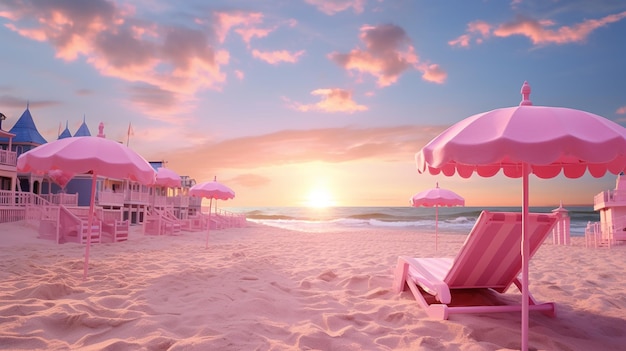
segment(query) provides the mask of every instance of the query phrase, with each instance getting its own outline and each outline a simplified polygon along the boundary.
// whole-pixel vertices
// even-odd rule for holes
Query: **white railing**
[[[0,223],[14,222],[22,220],[26,218],[26,207],[20,207],[0,206]]]
[[[0,149],[0,164],[4,165],[15,166],[16,166],[17,162],[17,153],[12,151],[4,150]]]
[[[121,193],[109,191],[100,191],[97,195],[98,204],[103,205],[117,205],[122,206],[124,205],[125,195],[124,193]]]
[[[46,194],[40,195],[52,204],[56,204],[72,206],[78,206],[78,194],[57,193],[59,194]]]
[[[140,191],[126,190],[125,193],[125,197],[124,202],[127,203],[136,203],[149,204],[150,202],[151,195],[149,192],[145,191]]]
[[[585,230],[586,247],[605,247],[610,248],[615,245],[622,242],[626,242],[626,216],[624,216],[614,220],[613,226],[607,223],[597,222],[589,222]]]
[[[167,198],[167,204],[174,207],[183,207],[181,208],[189,207],[190,200],[190,196],[170,196],[168,197]]]
[[[36,194],[25,192],[14,191],[6,190],[0,190],[0,206],[15,206],[22,207],[30,205],[48,205],[51,203],[42,197]]]
[[[626,202],[626,190],[620,190],[608,190],[598,194],[594,196],[594,205],[597,205],[603,203]]]

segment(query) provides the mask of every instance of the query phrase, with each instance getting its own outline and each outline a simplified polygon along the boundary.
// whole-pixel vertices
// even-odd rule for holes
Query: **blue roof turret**
[[[59,134],[58,139],[62,139],[70,137],[72,137],[72,136],[69,130],[68,126],[68,122],[66,120],[66,126],[64,131]]]
[[[41,145],[47,143],[47,142],[39,132],[36,127],[33,120],[32,116],[29,110],[29,106],[28,103],[26,109],[9,132],[16,135],[13,139],[13,143],[29,143]]]
[[[74,135],[74,137],[83,136],[91,136],[91,134],[86,124],[85,119],[85,115],[83,118],[83,122]]]

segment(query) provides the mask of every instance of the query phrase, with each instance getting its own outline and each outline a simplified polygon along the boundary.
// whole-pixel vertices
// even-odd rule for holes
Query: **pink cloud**
[[[267,36],[275,29],[255,28],[239,28],[241,29],[236,29],[235,32],[238,33],[246,44],[249,44],[252,38],[262,38]]]
[[[328,15],[332,15],[352,8],[355,13],[362,13],[364,9],[365,0],[304,0],[309,4],[313,5],[320,11]]]
[[[237,79],[242,80],[245,78],[245,73],[243,71],[239,70],[235,70],[235,72],[234,73],[237,78]]]
[[[440,84],[444,83],[447,78],[447,73],[441,69],[440,65],[434,64],[429,64],[427,65],[421,65],[418,69],[423,73],[422,78],[427,81]]]
[[[254,57],[261,60],[271,64],[277,64],[283,62],[294,63],[298,61],[299,57],[305,54],[303,50],[293,53],[285,50],[277,51],[273,51],[263,52],[256,49],[252,51],[253,58]]]
[[[626,114],[626,106],[623,106],[621,107],[616,110],[616,114],[618,114],[623,115],[621,114]]]
[[[596,29],[621,20],[626,17],[626,11],[620,13],[606,16],[598,20],[594,19],[584,21],[573,26],[563,26],[553,30],[546,28],[555,25],[552,21],[548,20],[542,21],[520,17],[513,21],[499,26],[493,33],[495,36],[506,37],[513,35],[522,35],[528,37],[535,45],[556,44],[562,44],[585,41],[590,34]]]
[[[262,14],[237,12],[230,14],[218,13],[212,27],[203,26],[191,27],[166,26],[137,19],[133,7],[103,0],[93,0],[77,6],[70,2],[42,2],[35,5],[28,2],[4,6],[2,17],[11,20],[6,27],[27,38],[48,43],[54,48],[56,57],[65,61],[74,61],[82,58],[103,75],[134,83],[142,83],[159,93],[160,99],[145,98],[145,94],[130,94],[130,100],[134,107],[144,112],[161,113],[165,110],[163,104],[167,102],[172,109],[192,101],[197,92],[207,89],[220,90],[227,78],[222,69],[230,60],[229,52],[218,47],[215,38],[223,40],[227,31],[237,25],[250,26],[262,20]],[[252,37],[258,34],[246,34]]]
[[[471,22],[467,25],[467,29],[466,34],[464,34],[455,39],[448,42],[449,45],[452,46],[469,47],[473,38],[479,45],[485,38],[490,37],[491,25],[484,21],[479,20]]]
[[[230,30],[235,27],[242,27],[250,29],[259,24],[263,21],[263,14],[253,12],[253,13],[241,11],[233,11],[229,12],[216,12],[214,15],[216,23],[216,34],[220,43],[224,42],[227,35]],[[240,33],[241,36],[249,39],[257,34],[251,33],[245,36]]]
[[[419,60],[416,54],[409,38],[401,27],[390,24],[376,26],[364,26],[361,28],[360,39],[365,44],[365,49],[357,48],[345,54],[335,52],[330,54],[329,58],[340,66],[346,69],[369,74],[377,78],[377,82],[380,87],[388,86],[395,83],[404,72],[416,68]]]
[[[622,20],[626,17],[626,11],[606,16],[600,19],[594,19],[586,20],[572,26],[563,26],[554,28],[555,22],[549,19],[539,20],[531,18],[519,16],[514,20],[497,26],[491,25],[483,21],[477,21],[469,23],[466,33],[447,43],[452,46],[469,47],[473,38],[476,43],[480,43],[491,35],[499,37],[507,37],[516,35],[520,35],[528,37],[534,45],[564,44],[573,43],[584,42],[592,32],[597,29]]]
[[[249,173],[241,174],[232,178],[230,178],[228,182],[229,184],[238,185],[249,188],[257,188],[265,186],[271,183],[271,179],[267,177],[255,174]]]
[[[349,91],[337,88],[332,88],[330,89],[318,89],[311,92],[312,95],[321,97],[321,101],[314,104],[291,103],[291,107],[302,112],[314,111],[329,112],[341,112],[350,113],[367,110],[366,106],[357,104],[352,97],[352,93]]]
[[[242,169],[248,172],[253,169],[280,165],[318,161],[336,163],[367,160],[374,160],[384,162],[394,162],[398,160],[411,160],[415,153],[415,145],[424,145],[442,131],[444,127],[431,127],[407,125],[403,126],[359,129],[349,127],[301,130],[285,130],[263,135],[245,137],[216,142],[208,141],[204,137],[203,142],[188,148],[172,149],[158,155],[161,158],[176,162],[176,169],[184,169],[189,174],[197,174],[207,172],[214,174],[216,169]],[[199,168],[197,154],[211,160],[210,165],[202,164],[202,168],[215,168],[193,171]]]

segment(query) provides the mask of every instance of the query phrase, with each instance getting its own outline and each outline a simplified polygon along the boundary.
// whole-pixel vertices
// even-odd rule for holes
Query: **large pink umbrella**
[[[97,176],[102,176],[120,179],[127,179],[144,184],[152,184],[155,180],[155,171],[146,160],[129,148],[120,143],[105,138],[88,136],[89,137],[76,137],[60,139],[37,147],[19,156],[17,162],[17,171],[22,172],[38,172],[43,173],[55,170],[61,170],[67,174],[77,174],[92,173],[92,181],[90,205],[88,221],[89,233],[85,250],[84,272],[83,279],[87,276],[94,208]]]
[[[529,173],[544,179],[555,177],[562,172],[568,178],[579,178],[588,171],[593,177],[603,177],[607,172],[618,174],[626,168],[626,129],[610,120],[585,111],[556,107],[533,106],[530,100],[530,86],[525,81],[521,90],[523,98],[519,106],[494,110],[469,117],[455,124],[433,139],[415,155],[419,173],[428,172],[435,175],[441,173],[449,177],[457,173],[466,179],[476,172],[479,176],[490,177],[502,170],[507,177],[522,178],[523,187],[522,210],[522,336],[522,350],[528,350],[528,276],[529,244],[527,240],[526,226],[529,206]]]
[[[438,248],[438,209],[441,205],[442,207],[465,206],[465,201],[462,197],[450,190],[440,188],[437,181],[436,187],[418,193],[412,196],[409,203],[414,207],[435,207],[436,220],[435,224],[436,234],[436,251]]]
[[[189,189],[189,193],[191,196],[207,198],[210,199],[209,212],[207,230],[206,244],[206,248],[208,248],[208,244],[210,227],[211,210],[212,204],[213,199],[218,200],[226,200],[231,199],[235,197],[235,192],[228,187],[216,181],[216,176],[213,181],[206,182],[197,184],[193,186]]]

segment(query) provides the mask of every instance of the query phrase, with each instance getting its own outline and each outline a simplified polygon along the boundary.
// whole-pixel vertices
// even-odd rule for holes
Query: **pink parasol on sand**
[[[22,172],[39,172],[43,173],[55,170],[61,170],[67,174],[79,174],[92,173],[92,182],[88,226],[89,230],[85,252],[84,270],[83,279],[87,277],[91,239],[91,231],[93,220],[97,176],[102,176],[120,179],[127,179],[148,185],[155,182],[155,171],[145,159],[129,148],[118,142],[100,137],[87,137],[75,137],[60,139],[37,147],[19,156],[17,162],[17,171]]]
[[[528,350],[528,284],[529,244],[527,240],[526,225],[529,208],[529,177],[531,173],[543,179],[552,178],[563,172],[566,178],[579,178],[588,171],[593,177],[603,177],[607,172],[618,174],[626,168],[626,129],[616,123],[597,115],[579,110],[556,107],[533,106],[529,98],[531,89],[525,81],[520,92],[523,97],[519,106],[497,109],[469,117],[455,124],[433,139],[415,155],[419,173],[441,174],[451,176],[457,173],[464,178],[469,178],[474,172],[483,177],[495,176],[501,169],[507,177],[522,178],[522,236],[521,240],[522,264],[522,303],[521,350]]]
[[[212,204],[213,199],[218,200],[226,200],[231,199],[235,197],[235,192],[228,187],[216,181],[216,176],[213,181],[206,182],[197,184],[190,188],[189,191],[190,196],[201,197],[210,199],[209,212],[207,230],[206,244],[206,248],[208,248],[208,244],[210,227],[211,210]]]
[[[158,167],[155,180],[155,185],[173,188],[177,188],[181,187],[181,177],[174,171],[170,169],[162,167]]]
[[[465,201],[462,197],[450,190],[440,188],[438,181],[435,187],[418,193],[412,196],[410,200],[411,207],[435,207],[435,211],[436,247],[436,251],[438,244],[438,209],[441,205],[442,207],[465,206]]]

